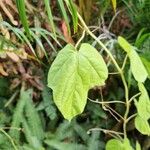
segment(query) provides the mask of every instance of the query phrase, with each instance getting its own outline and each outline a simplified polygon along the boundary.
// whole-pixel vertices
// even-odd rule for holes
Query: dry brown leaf
[[[15,62],[18,62],[19,61],[19,57],[13,52],[6,52],[6,53],[8,56],[9,57]]]
[[[70,43],[74,45],[74,42],[72,38],[69,34],[66,23],[65,22],[64,20],[62,23],[62,30],[67,43]]]
[[[18,56],[22,59],[27,59],[28,54],[23,50],[25,49],[20,49],[20,53],[19,51]]]
[[[4,76],[8,76],[8,73],[4,71],[3,65],[0,63],[0,74],[2,74]]]
[[[6,0],[1,0],[0,2],[0,6],[1,8],[10,20],[12,23],[13,24],[16,26],[17,24],[18,26],[18,21],[15,20],[13,16],[13,14],[14,13],[10,12],[10,9],[9,11],[6,4]],[[8,1],[7,0],[7,2],[8,2]]]

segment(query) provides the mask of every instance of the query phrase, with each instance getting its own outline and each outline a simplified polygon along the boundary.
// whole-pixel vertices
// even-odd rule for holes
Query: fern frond
[[[25,116],[27,120],[28,124],[29,127],[32,132],[32,135],[38,137],[39,140],[42,140],[44,137],[44,133],[41,121],[39,115],[34,106],[32,100],[30,96],[28,100],[26,100],[25,111]]]
[[[48,117],[52,120],[53,120],[57,117],[56,108],[53,104],[55,103],[52,101],[52,95],[49,91],[47,87],[45,86],[42,93],[43,103],[45,110],[46,113]]]
[[[34,136],[31,129],[30,129],[28,124],[26,120],[25,121],[25,117],[22,121],[23,126],[26,139],[30,146],[31,146],[37,150],[41,147],[42,147],[42,144],[38,138],[39,137]]]
[[[84,145],[80,144],[70,143],[60,142],[53,140],[46,140],[45,143],[51,147],[49,148],[53,148],[59,150],[86,150],[86,147]]]
[[[31,92],[30,90],[26,91],[25,92],[22,88],[20,95],[20,99],[19,97],[18,103],[15,110],[12,118],[12,122],[11,127],[20,128],[21,122],[23,117],[24,107],[26,103],[26,102],[30,97]],[[15,137],[15,140],[19,141],[20,133],[20,131],[16,130],[10,130],[9,133],[14,139]]]

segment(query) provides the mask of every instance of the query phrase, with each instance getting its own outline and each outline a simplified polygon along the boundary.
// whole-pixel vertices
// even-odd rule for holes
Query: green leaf
[[[140,95],[139,100],[136,105],[138,113],[139,116],[145,120],[148,120],[150,117],[150,100],[147,92],[143,84],[142,83],[138,83],[139,89],[141,93],[141,97]]]
[[[48,85],[53,91],[53,95],[54,101],[56,104],[58,108],[66,119],[70,120],[75,116],[83,112],[85,106],[87,101],[87,94],[89,89],[97,85],[101,86],[105,84],[105,80],[106,80],[108,76],[108,72],[107,67],[103,59],[96,49],[91,46],[91,45],[85,43],[80,46],[80,48],[78,52],[71,44],[69,44],[61,50],[52,65],[49,71],[48,78]]]
[[[131,68],[132,73],[136,81],[140,82],[144,82],[146,79],[148,75],[148,74],[138,54],[134,49],[134,47],[127,42],[124,38],[119,36],[118,38],[118,42],[122,48],[126,51],[128,56],[130,60]]]
[[[113,140],[109,140],[106,145],[106,150],[122,150],[123,148],[122,142],[116,139],[111,139]]]
[[[148,76],[147,72],[138,54],[136,51],[132,50],[129,55],[131,64],[131,70],[135,79],[136,79],[136,81],[140,82],[144,82]]]
[[[144,119],[138,115],[135,119],[135,125],[136,129],[144,135],[150,135],[150,127],[148,121]]]
[[[135,119],[135,126],[138,131],[145,135],[150,135],[150,127],[148,121],[150,118],[150,100],[147,92],[143,84],[142,83],[138,83],[139,89],[141,93],[141,97],[140,95],[139,100],[140,101],[136,102],[136,104],[138,115]]]
[[[130,141],[126,138],[125,140],[124,138],[123,145],[124,149],[122,150],[133,150],[133,149],[130,144]]]
[[[143,55],[140,57],[146,69],[148,74],[148,76],[150,80],[150,53],[148,53],[148,55],[147,55],[148,57],[145,56]],[[149,57],[149,58],[148,57]]]
[[[141,147],[138,141],[136,143],[136,150],[141,150]]]
[[[112,2],[112,7],[113,5],[114,12],[116,12],[116,8],[117,4],[116,0],[111,0]]]
[[[122,143],[120,140],[114,139],[112,139],[108,141],[106,145],[106,150],[133,150],[128,139],[124,139]]]

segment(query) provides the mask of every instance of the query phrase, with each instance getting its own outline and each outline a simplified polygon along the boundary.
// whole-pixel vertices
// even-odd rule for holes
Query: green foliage
[[[0,97],[3,96],[3,97],[8,95],[9,91],[7,88],[9,85],[9,81],[5,78],[0,77]]]
[[[67,3],[66,4],[68,7],[71,13],[72,17],[73,24],[74,28],[74,33],[76,33],[78,29],[78,21],[77,10],[75,5],[72,0],[63,0]]]
[[[137,141],[136,143],[136,150],[141,150],[141,147],[139,143]]]
[[[150,58],[149,57],[150,55],[149,54],[147,55],[143,55],[142,54],[141,59],[147,71],[149,79],[150,79]]]
[[[81,150],[118,150],[141,150],[141,145],[144,150],[149,148],[150,124],[149,126],[150,112],[149,86],[150,84],[150,60],[149,43],[150,39],[149,26],[149,0],[138,0],[136,3],[132,0],[123,0],[119,1],[113,0],[92,1],[82,0],[77,1],[69,0],[63,0],[51,1],[47,0],[41,1],[30,1],[16,0],[18,12],[16,11],[14,3],[10,1],[3,0],[0,4],[0,8],[6,8],[2,13],[2,18],[0,24],[0,31],[2,31],[0,38],[0,73],[4,69],[8,74],[8,78],[0,77],[0,149],[31,150]],[[122,36],[118,38],[119,47],[115,38],[117,36],[109,32],[107,26],[110,22],[110,27],[113,21],[117,21],[115,28],[111,27],[112,32],[118,29],[122,25],[128,26],[126,30],[128,35],[133,28],[135,34],[130,39],[134,46],[130,45]],[[24,60],[20,60],[19,64],[3,58],[1,56],[6,53],[9,48],[16,52],[19,46],[29,56]],[[51,91],[43,81],[47,76],[48,68],[54,57],[56,57],[49,71],[48,78],[48,86],[54,91]],[[79,39],[79,33],[73,35],[72,31],[77,32],[78,26],[83,32],[83,36]],[[14,18],[19,25],[11,26],[11,14],[15,16]],[[122,1],[126,4],[130,12],[129,17],[126,18],[126,9]],[[70,38],[72,43],[77,46],[69,44],[64,47],[67,38]],[[78,50],[77,48],[82,39],[85,43]],[[55,104],[66,119],[71,120],[70,122],[66,121],[58,111]],[[99,52],[88,43],[98,43],[95,45]],[[64,20],[69,32],[68,33],[62,24]],[[20,25],[17,13],[19,14],[22,25]],[[9,74],[9,69],[14,71],[13,75]],[[96,18],[101,18],[98,26]],[[38,66],[41,72],[35,73]],[[92,26],[88,27],[84,22],[88,23]],[[57,54],[59,47],[63,49]],[[18,95],[20,86],[23,87]],[[121,46],[125,52],[120,51]],[[111,3],[116,14],[112,10]],[[62,16],[58,13],[62,11]],[[134,38],[138,32],[136,40]],[[16,84],[20,84],[15,89]],[[114,14],[111,22],[109,21]],[[112,136],[114,139],[109,140]],[[82,10],[79,15],[80,8]],[[6,7],[1,4],[6,4]],[[100,9],[100,16],[98,14]],[[108,68],[110,73],[108,74]]]
[[[25,3],[25,1],[23,0],[16,0],[16,2],[19,13],[20,18],[26,33],[27,33],[27,35],[31,40],[31,36],[28,22],[26,14]]]
[[[66,119],[70,120],[75,116],[78,114],[82,113],[84,108],[86,104],[87,94],[88,90],[96,85],[104,85],[105,80],[107,79],[108,73],[105,63],[102,58],[94,48],[88,44],[82,44],[78,52],[72,45],[67,45],[64,49],[60,51],[57,57],[53,63],[50,69],[48,77],[48,85],[53,91],[54,100],[57,106],[63,115]],[[58,84],[55,83],[57,82]]]
[[[44,133],[40,118],[35,108],[34,107],[31,96],[32,92],[32,90],[24,91],[24,89],[22,89],[20,94],[20,98],[14,113],[12,120],[12,124],[11,126],[19,129],[20,127],[21,129],[22,125],[25,131],[25,136],[27,141],[32,147],[37,148],[37,146],[41,145],[41,142],[44,137]],[[10,130],[10,134],[15,140],[19,142],[21,137],[21,131],[19,130]]]
[[[58,1],[60,8],[61,11],[64,19],[67,26],[68,32],[70,36],[70,30],[69,19],[65,8],[63,0],[58,0]]]
[[[116,12],[116,8],[117,4],[116,0],[110,0],[112,1],[112,5],[115,12]]]
[[[54,20],[53,22],[52,10],[51,12],[50,1],[48,0],[44,0],[46,11],[47,11],[48,19],[52,28],[54,34],[56,34]]]
[[[149,11],[150,9],[150,1],[148,0],[137,0],[135,4],[135,0],[123,0],[123,1],[126,5],[128,9],[128,14],[131,19],[131,20],[134,25],[134,30],[140,29],[144,27],[148,28],[149,30],[150,28],[149,29],[150,26],[150,19],[149,21],[150,15]]]
[[[47,41],[48,41],[49,46],[53,49],[53,52],[54,50],[56,54],[56,50],[51,42],[49,41],[48,36],[50,36],[61,48],[61,44],[60,43],[54,35],[50,32],[42,28],[30,28],[30,30],[31,38],[35,40],[37,43],[37,44],[41,49],[47,58],[47,53],[42,42],[41,43],[41,39],[38,35],[39,35],[40,35]],[[32,45],[32,44],[28,38],[24,33],[23,31],[17,28],[12,26],[8,23],[4,21],[0,23],[0,24],[2,27],[6,27],[9,30],[13,31],[13,32],[18,38],[18,39],[22,41],[22,43],[23,43],[27,44],[34,55],[37,56],[37,52],[35,51],[33,46]],[[58,38],[62,40],[64,40],[63,36],[59,36]],[[37,32],[38,34],[37,36]]]
[[[72,144],[55,141],[51,141],[47,140],[44,142],[49,145],[51,147],[58,150],[78,150],[76,149],[81,150],[86,150],[86,147],[82,145],[78,144]]]
[[[150,126],[147,120],[144,119],[138,115],[135,119],[135,125],[136,129],[144,135],[150,135]]]
[[[52,93],[49,91],[47,87],[44,87],[44,89],[42,93],[43,100],[42,105],[45,107],[43,109],[45,110],[48,117],[52,120],[54,120],[57,116],[56,109],[53,103],[52,97]]]
[[[128,56],[130,60],[131,70],[134,77],[136,81],[140,82],[144,82],[146,79],[148,75],[146,70],[138,54],[135,50],[133,46],[128,43],[123,37],[119,37],[118,40],[118,42],[122,48],[126,51]]]
[[[136,118],[135,119],[135,125],[138,131],[145,135],[150,135],[150,127],[148,121],[150,117],[150,100],[147,92],[143,84],[141,83],[138,84],[139,88],[140,92],[141,92],[141,96],[139,97],[139,101],[135,103],[136,105],[137,110],[138,114]]]
[[[106,146],[106,150],[133,150],[133,148],[132,148],[128,139],[125,139],[122,141],[115,139],[110,140],[108,141]]]

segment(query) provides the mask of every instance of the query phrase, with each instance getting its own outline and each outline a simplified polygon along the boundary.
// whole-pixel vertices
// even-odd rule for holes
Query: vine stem
[[[81,37],[78,41],[76,45],[75,46],[76,50],[77,48],[78,47],[80,43],[83,39],[85,35],[85,30],[84,30]]]
[[[77,14],[79,19],[85,30],[92,38],[96,40],[98,44],[102,47],[109,56],[114,64],[117,70],[120,74],[125,90],[126,107],[126,110],[124,116],[123,130],[124,134],[124,138],[127,138],[126,127],[128,114],[129,114],[130,105],[129,98],[129,93],[128,88],[123,72],[122,67],[121,69],[115,59],[111,53],[103,43],[91,32],[87,26],[82,18],[79,13]]]
[[[93,129],[89,129],[87,132],[88,135],[91,131],[101,131],[105,133],[106,134],[112,134],[117,136],[118,139],[118,136],[121,140],[122,139],[120,135],[124,135],[123,134],[122,132],[118,132],[116,131],[110,130],[99,128],[91,128]]]
[[[111,53],[103,43],[91,32],[87,26],[82,18],[78,12],[78,17],[80,21],[84,27],[85,31],[94,39],[98,42],[96,43],[100,43],[98,44],[101,45],[101,46],[107,53],[113,62],[117,69],[119,73],[122,72],[122,71],[118,64]]]
[[[94,103],[103,104],[107,104],[116,103],[125,104],[125,102],[119,101],[102,101],[94,100],[88,97],[88,101],[89,100]]]

